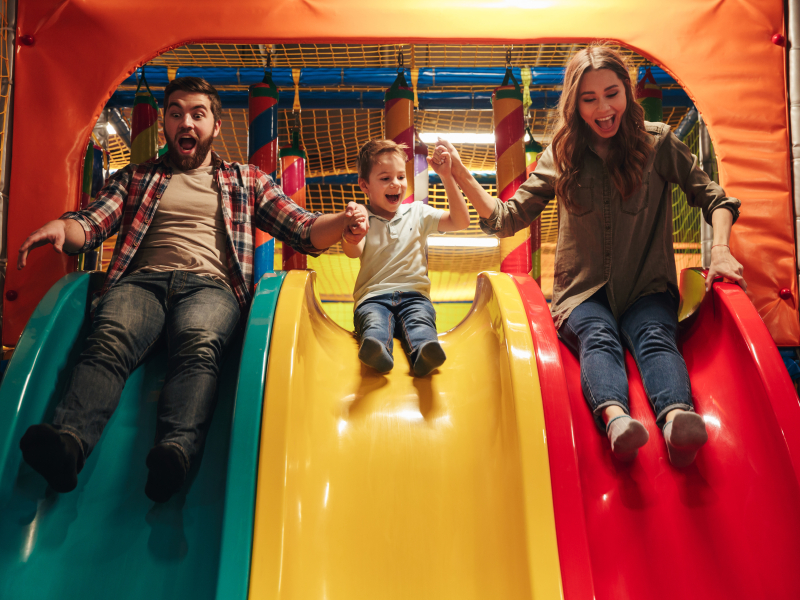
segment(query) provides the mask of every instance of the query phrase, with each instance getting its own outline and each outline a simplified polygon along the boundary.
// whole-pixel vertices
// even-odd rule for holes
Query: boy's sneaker
[[[413,366],[414,374],[419,377],[423,377],[428,375],[434,370],[445,362],[446,358],[445,352],[438,341],[430,341],[421,346]]]
[[[145,494],[151,500],[158,503],[163,503],[169,500],[175,493],[181,489],[185,481],[188,470],[188,466],[184,455],[174,444],[162,443],[153,447],[147,455],[146,462],[149,472],[145,488]]]
[[[71,435],[61,432],[50,424],[40,424],[29,427],[21,439],[19,445],[25,462],[42,475],[53,490],[60,493],[64,493],[74,490],[77,485],[77,475],[83,467],[83,450],[77,439]]]
[[[388,373],[393,367],[393,358],[386,348],[377,338],[366,337],[362,340],[358,355],[362,363],[373,368],[380,373]]]

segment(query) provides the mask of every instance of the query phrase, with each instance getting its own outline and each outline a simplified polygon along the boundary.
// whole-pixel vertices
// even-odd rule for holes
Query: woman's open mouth
[[[613,131],[616,119],[616,115],[612,115],[601,119],[594,120],[600,130],[606,132]]]

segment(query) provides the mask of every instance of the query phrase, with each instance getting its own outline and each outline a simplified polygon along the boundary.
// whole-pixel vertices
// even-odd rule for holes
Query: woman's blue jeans
[[[154,347],[164,333],[168,354],[166,379],[158,403],[155,443],[170,443],[180,448],[189,465],[203,446],[209,423],[216,405],[216,388],[222,357],[239,321],[240,309],[232,290],[210,278],[182,271],[134,274],[125,277],[102,296],[95,312],[92,328],[63,398],[55,410],[53,425],[81,440],[85,458],[90,454],[117,406],[127,378]]]
[[[618,405],[629,415],[628,389],[623,344],[630,351],[639,369],[646,393],[655,412],[657,425],[662,428],[667,413],[674,409],[693,410],[690,382],[686,365],[677,347],[677,313],[674,300],[668,292],[648,295],[637,300],[617,321],[611,312],[604,287],[574,309],[559,331],[561,338],[579,359],[581,372],[581,382],[584,395],[592,410],[595,421],[600,429],[605,430],[602,415],[602,410],[611,405]]]
[[[384,344],[391,355],[393,351],[393,337],[399,338],[411,365],[416,361],[420,346],[427,342],[437,341],[436,320],[435,310],[430,300],[419,292],[393,292],[369,298],[357,306],[354,312],[355,332],[359,342],[365,337],[372,337]]]

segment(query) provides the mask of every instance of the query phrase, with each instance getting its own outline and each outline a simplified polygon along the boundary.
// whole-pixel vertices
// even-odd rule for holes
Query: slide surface
[[[86,273],[73,273],[61,279],[41,302],[19,342],[0,389],[0,597],[7,599],[151,599],[246,598],[255,493],[255,477],[265,369],[274,310],[283,275],[263,279],[258,289],[244,337],[231,348],[221,373],[218,404],[202,460],[191,469],[186,488],[164,505],[155,505],[143,495],[147,472],[144,460],[154,438],[156,404],[165,374],[166,350],[160,349],[130,376],[118,408],[79,477],[78,489],[66,494],[55,494],[38,474],[21,461],[18,440],[29,425],[50,419],[87,331],[90,292],[100,281]]]
[[[511,277],[499,273],[479,276],[475,302],[464,322],[440,338],[448,357],[444,367],[425,378],[412,378],[404,353],[396,341],[394,369],[384,377],[359,364],[354,337],[327,318],[314,296],[312,272],[289,272],[277,306],[265,395],[250,591],[250,598],[409,599],[559,598],[562,594],[541,398],[525,311]]]
[[[606,438],[596,430],[581,390],[578,361],[558,340],[547,307],[539,289],[529,278],[516,278],[535,339],[548,435],[555,515],[566,600],[675,599],[795,599],[800,597],[800,477],[800,405],[771,337],[746,295],[735,285],[718,283],[700,306],[694,322],[683,332],[680,343],[689,371],[696,410],[705,420],[710,437],[693,466],[680,470],[671,466],[633,358],[627,355],[632,415],[647,426],[651,438],[630,467],[613,460]]]

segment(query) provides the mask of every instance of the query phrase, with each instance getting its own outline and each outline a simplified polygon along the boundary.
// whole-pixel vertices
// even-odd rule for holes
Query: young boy
[[[360,258],[361,266],[354,293],[355,308],[354,317],[355,331],[360,344],[359,360],[383,374],[393,368],[393,336],[398,335],[416,377],[426,376],[443,363],[447,357],[437,339],[434,308],[429,297],[430,281],[427,275],[427,236],[436,232],[458,231],[467,228],[471,222],[464,198],[452,177],[450,155],[444,151],[436,164],[429,163],[442,180],[450,203],[450,211],[434,209],[421,202],[401,204],[407,190],[405,145],[388,140],[371,140],[360,149],[358,159],[359,187],[368,196],[369,226],[367,236],[355,245],[343,240],[344,253],[351,258]]]

